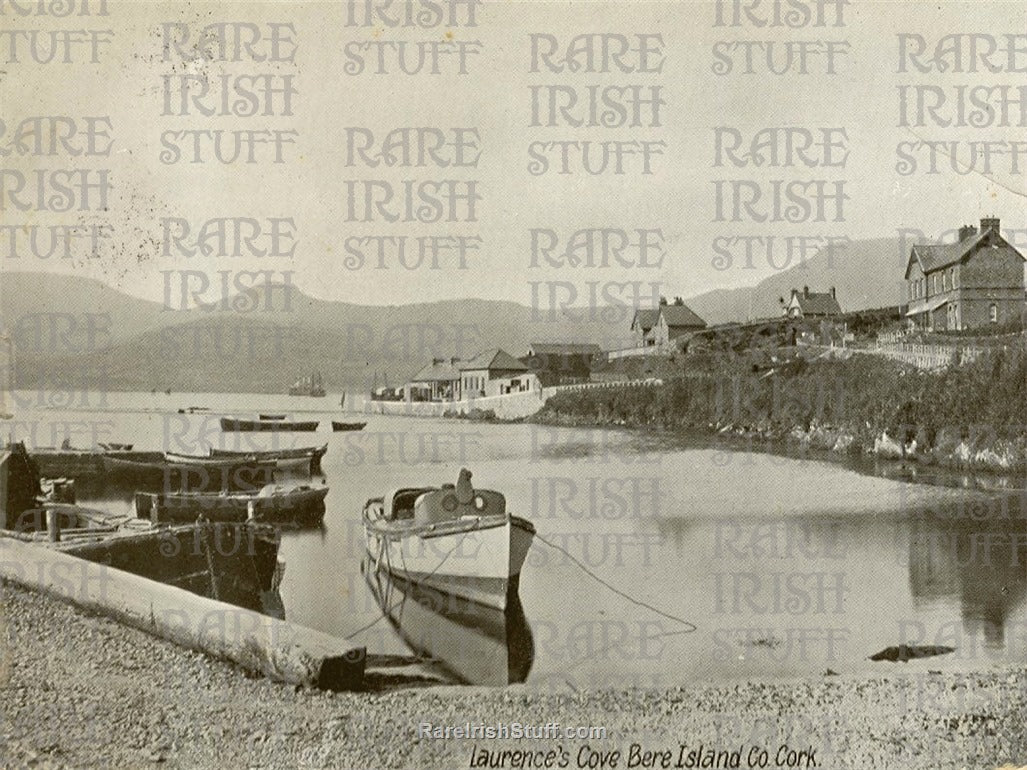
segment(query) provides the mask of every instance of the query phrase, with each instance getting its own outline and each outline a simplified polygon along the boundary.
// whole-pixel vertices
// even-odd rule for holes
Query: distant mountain
[[[182,314],[168,311],[159,303],[133,297],[94,279],[37,272],[15,272],[4,269],[0,274],[0,323],[18,338],[20,348],[45,350],[53,352],[55,348],[64,348],[67,353],[81,349],[81,344],[87,339],[89,323],[93,323],[94,339],[110,342],[129,338],[147,330],[181,322]],[[44,339],[35,343],[33,332],[37,328]]]
[[[167,311],[161,304],[132,298],[93,280],[36,273],[4,273],[0,285],[0,322],[13,333],[16,349],[16,387],[53,389],[86,387],[113,390],[174,390],[284,392],[295,379],[316,370],[323,374],[328,390],[364,389],[376,383],[400,384],[434,357],[469,358],[483,349],[497,347],[522,356],[532,341],[592,341],[606,348],[626,347],[632,313],[629,308],[608,308],[597,314],[571,310],[550,316],[514,302],[469,299],[383,307],[317,300],[292,288],[287,297],[282,286],[230,298],[231,311],[215,310]]]
[[[765,279],[755,286],[729,290],[716,290],[688,298],[684,301],[710,324],[778,316],[782,313],[779,298],[788,300],[792,287],[801,290],[806,285],[813,291],[823,292],[834,286],[842,311],[849,311],[898,305],[903,303],[902,295],[903,279],[908,254],[899,238],[883,238],[853,241],[836,246],[830,253],[821,251],[804,263],[791,267]]]
[[[522,356],[533,341],[593,342],[608,350],[630,346],[631,307],[614,307],[538,312],[516,302],[468,299],[384,307],[318,300],[291,289],[287,303],[282,286],[230,298],[231,310],[170,311],[158,303],[129,296],[96,280],[48,274],[5,272],[0,277],[0,321],[16,340],[16,387],[221,391],[284,392],[295,379],[316,370],[323,373],[328,390],[365,389],[375,383],[399,384],[434,357],[469,357],[486,348],[497,347]],[[710,324],[780,315],[779,297],[787,299],[792,287],[824,291],[833,285],[844,311],[899,304],[904,263],[897,238],[856,241],[765,279],[754,287],[712,291],[686,299],[686,303]]]

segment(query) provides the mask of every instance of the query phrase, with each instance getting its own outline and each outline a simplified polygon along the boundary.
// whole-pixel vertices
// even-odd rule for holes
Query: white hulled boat
[[[368,500],[363,511],[366,547],[372,567],[414,584],[426,586],[494,608],[505,610],[509,593],[516,593],[520,572],[535,532],[531,522],[507,512],[505,497],[494,490],[476,490],[471,486],[471,472],[463,468],[457,485],[397,489],[385,497]]]

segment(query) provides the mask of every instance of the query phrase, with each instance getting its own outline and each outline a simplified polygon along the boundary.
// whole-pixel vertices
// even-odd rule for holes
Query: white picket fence
[[[960,347],[914,343],[886,343],[879,339],[876,347],[866,351],[912,365],[920,369],[931,370],[948,367],[954,363],[962,364],[971,362],[981,355],[982,350],[973,346]]]
[[[674,346],[672,342],[667,344],[628,348],[616,350],[606,351],[605,354],[609,361],[640,356],[668,355],[674,351]]]
[[[616,381],[580,383],[569,385],[553,386],[545,388],[543,393],[546,398],[557,393],[602,389],[619,388],[631,386],[646,385],[655,386],[663,383],[662,379],[654,378]]]

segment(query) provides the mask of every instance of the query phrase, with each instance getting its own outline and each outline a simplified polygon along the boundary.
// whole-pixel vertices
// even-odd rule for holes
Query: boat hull
[[[154,451],[108,451],[86,450],[66,450],[41,448],[32,450],[30,456],[37,465],[41,476],[49,478],[57,478],[61,477],[78,479],[100,476],[105,472],[103,460],[104,456],[140,462],[160,462],[163,458],[163,453]]]
[[[221,417],[220,422],[222,430],[232,432],[312,432],[317,431],[318,421],[298,421],[270,420],[246,420]]]
[[[132,483],[156,486],[165,491],[175,490],[198,492],[216,492],[226,490],[256,492],[273,482],[274,463],[250,459],[228,460],[216,463],[192,464],[169,462],[139,462],[105,455],[102,459],[107,482],[116,483]]]
[[[314,489],[294,489],[271,495],[236,495],[135,493],[136,517],[148,519],[155,523],[192,523],[202,516],[210,522],[246,522],[252,513],[254,520],[267,523],[292,524],[303,526],[317,525],[322,521],[325,513],[325,498],[329,490],[325,487]]]
[[[500,610],[505,610],[509,595],[517,591],[521,569],[534,535],[534,526],[517,516],[495,517],[461,527],[454,526],[432,532],[426,531],[397,532],[368,517],[365,510],[365,530],[366,548],[372,567],[413,584],[430,588]]]
[[[239,450],[226,450],[212,447],[210,451],[211,457],[218,458],[229,458],[254,457],[259,460],[274,461],[279,470],[302,471],[312,474],[321,472],[321,460],[327,452],[327,444],[319,447],[273,450],[255,450],[250,452]]]
[[[360,431],[366,426],[366,422],[359,422],[353,423],[332,421],[332,426],[333,432]]]

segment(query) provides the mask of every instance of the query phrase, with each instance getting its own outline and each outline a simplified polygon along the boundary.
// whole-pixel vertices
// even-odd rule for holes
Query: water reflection
[[[914,600],[919,603],[958,602],[964,629],[973,636],[982,635],[986,645],[993,648],[1005,648],[1007,625],[1010,617],[1027,599],[1027,529],[1023,518],[1003,515],[1000,508],[996,516],[978,519],[953,517],[954,511],[916,515],[909,520],[909,584]]]
[[[519,596],[515,593],[508,597],[505,612],[429,588],[417,585],[374,569],[365,557],[362,567],[367,584],[389,622],[415,654],[430,658],[456,680],[466,684],[501,686],[525,681],[533,665],[535,652],[534,642]]]

